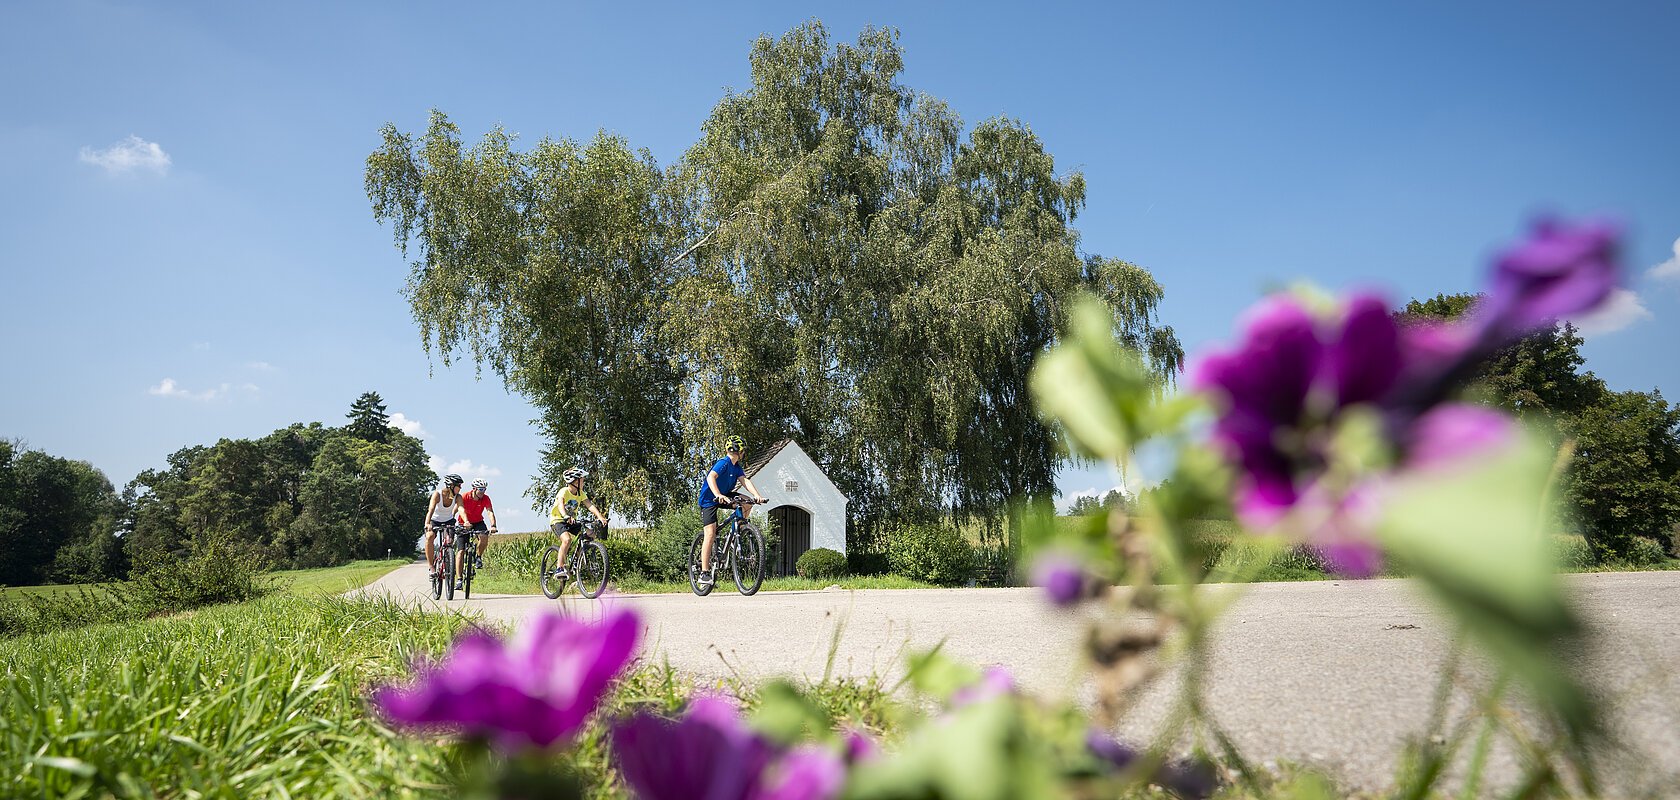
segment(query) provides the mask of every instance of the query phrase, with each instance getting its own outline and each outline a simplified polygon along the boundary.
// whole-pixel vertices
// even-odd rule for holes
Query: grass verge
[[[17,637],[0,643],[0,796],[25,798],[144,797],[337,797],[364,798],[449,796],[462,778],[463,759],[443,736],[409,737],[397,734],[371,715],[365,701],[370,685],[404,677],[413,658],[437,655],[470,620],[459,615],[423,613],[387,601],[279,594],[250,602],[206,608],[172,617]],[[603,718],[638,707],[678,710],[697,688],[725,689],[751,707],[758,702],[758,686],[700,686],[664,666],[643,664],[626,676],[603,708]],[[840,723],[879,732],[894,725],[897,705],[874,681],[833,681],[811,689],[810,695]],[[598,797],[625,797],[610,767],[602,725],[596,721],[562,754]]]

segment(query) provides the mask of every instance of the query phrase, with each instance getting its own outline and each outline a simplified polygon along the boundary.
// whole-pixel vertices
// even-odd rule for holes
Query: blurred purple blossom
[[[847,764],[855,764],[872,760],[879,756],[879,747],[872,737],[858,729],[847,729],[844,736],[845,748],[845,760]]]
[[[1620,226],[1600,220],[1571,226],[1553,219],[1539,220],[1530,239],[1503,252],[1496,261],[1486,303],[1478,311],[1483,324],[1504,338],[1513,339],[1558,320],[1592,310],[1607,300],[1617,284],[1620,270],[1618,266]]]
[[[1013,677],[1005,668],[996,665],[985,668],[979,681],[959,689],[952,694],[950,704],[952,708],[959,708],[1014,693],[1016,687]]]
[[[1078,562],[1063,553],[1048,552],[1041,555],[1035,560],[1032,572],[1032,581],[1044,590],[1050,602],[1059,607],[1068,607],[1085,598],[1086,578]]]
[[[1182,760],[1161,765],[1148,780],[1164,787],[1181,797],[1200,799],[1210,797],[1218,787],[1218,777],[1210,764],[1198,760]],[[1138,750],[1093,727],[1086,734],[1086,749],[1100,761],[1117,770],[1125,770],[1135,765],[1143,754]]]
[[[638,799],[650,800],[827,800],[837,795],[844,780],[844,765],[836,754],[817,747],[800,747],[784,753],[745,726],[737,710],[723,699],[703,696],[692,701],[683,718],[672,720],[644,712],[615,724],[610,736],[620,774]]]
[[[1339,574],[1370,575],[1381,568],[1381,552],[1365,535],[1381,494],[1382,474],[1343,477],[1331,488],[1321,483],[1332,458],[1331,441],[1351,409],[1364,408],[1377,413],[1395,469],[1427,469],[1510,442],[1514,428],[1499,412],[1446,402],[1458,385],[1471,377],[1480,362],[1517,338],[1554,320],[1592,310],[1607,299],[1617,283],[1618,227],[1603,222],[1569,226],[1547,220],[1537,225],[1532,237],[1497,257],[1488,293],[1469,320],[1450,324],[1399,324],[1380,297],[1355,294],[1332,313],[1316,314],[1293,296],[1276,296],[1259,303],[1246,318],[1242,339],[1236,347],[1202,357],[1191,367],[1190,386],[1213,396],[1220,406],[1212,437],[1236,468],[1235,507],[1244,524],[1265,529],[1291,517]]]
[[[546,748],[573,735],[597,707],[608,686],[631,660],[641,626],[633,611],[611,613],[595,625],[552,613],[534,618],[507,643],[480,630],[460,638],[439,663],[418,667],[414,681],[405,687],[385,686],[375,691],[371,703],[386,718],[399,726],[459,728],[466,736],[484,738],[506,753],[531,747]]]

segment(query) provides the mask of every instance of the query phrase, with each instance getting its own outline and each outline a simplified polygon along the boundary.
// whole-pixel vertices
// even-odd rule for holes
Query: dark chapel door
[[[777,540],[769,561],[772,574],[780,576],[790,576],[795,574],[795,565],[798,557],[810,549],[810,513],[796,506],[784,505],[772,509],[769,516],[772,528],[776,533]]]

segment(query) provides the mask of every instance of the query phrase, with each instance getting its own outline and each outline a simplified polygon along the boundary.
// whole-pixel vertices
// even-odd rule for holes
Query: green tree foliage
[[[1097,497],[1089,495],[1080,495],[1070,507],[1069,516],[1085,516],[1097,513],[1104,509],[1104,505]]]
[[[384,443],[390,430],[389,420],[384,402],[378,393],[369,391],[359,396],[346,416],[350,421],[345,430],[352,435],[368,441]]]
[[[1532,334],[1488,360],[1477,379],[1477,393],[1490,403],[1504,408],[1526,419],[1548,421],[1576,414],[1598,400],[1603,391],[1602,383],[1590,372],[1580,372],[1585,360],[1579,350],[1584,341],[1570,323],[1562,322]],[[1452,319],[1467,313],[1479,297],[1473,294],[1438,295],[1425,301],[1411,300],[1401,314],[1405,320]]]
[[[1680,412],[1657,392],[1611,391],[1591,371],[1580,371],[1586,361],[1579,351],[1583,341],[1571,324],[1564,322],[1533,333],[1487,362],[1471,394],[1551,429],[1560,442],[1573,441],[1574,455],[1560,485],[1567,516],[1588,540],[1599,558],[1629,558],[1636,537],[1661,538],[1680,523]],[[1405,320],[1450,319],[1469,313],[1478,297],[1460,294],[1411,301],[1400,314]]]
[[[295,424],[257,440],[224,439],[211,446],[186,447],[169,457],[167,469],[143,471],[125,490],[127,533],[131,549],[184,553],[195,540],[211,531],[252,547],[279,565],[304,567],[336,564],[355,558],[383,557],[388,549],[402,554],[412,551],[430,485],[435,481],[422,442],[388,426],[382,441],[343,428]]]
[[[1575,441],[1575,453],[1563,485],[1577,523],[1601,557],[1629,558],[1640,536],[1661,540],[1680,520],[1680,409],[1667,402],[1659,391],[1644,392],[1608,392],[1597,402],[1564,424],[1565,434]]]
[[[115,542],[118,498],[109,480],[89,463],[57,457],[7,441],[0,441],[0,585],[27,585],[47,582],[61,576],[99,580],[121,568],[120,543]],[[62,550],[72,548],[63,561],[58,560]]]
[[[558,471],[576,461],[596,471],[624,514],[646,519],[690,500],[696,475],[724,436],[738,432],[755,445],[794,435],[851,499],[850,509],[864,519],[995,513],[1012,497],[1048,496],[1066,455],[1056,432],[1039,417],[1025,389],[1028,367],[1060,335],[1072,297],[1089,290],[1110,302],[1115,334],[1142,350],[1163,383],[1178,369],[1183,350],[1155,313],[1164,290],[1144,268],[1115,259],[1083,255],[1072,223],[1085,202],[1085,181],[1078,172],[1061,172],[1027,124],[1002,117],[967,126],[945,103],[899,84],[904,58],[894,31],[866,29],[854,43],[833,44],[819,22],[753,43],[750,86],[719,101],[692,147],[666,169],[623,140],[602,134],[586,144],[546,139],[520,153],[500,128],[466,149],[454,124],[435,111],[427,132],[416,137],[386,125],[383,144],[368,159],[366,183],[377,219],[392,222],[398,247],[416,252],[407,292],[427,348],[446,363],[463,356],[491,369],[536,405],[549,447],[531,495],[546,500]]]

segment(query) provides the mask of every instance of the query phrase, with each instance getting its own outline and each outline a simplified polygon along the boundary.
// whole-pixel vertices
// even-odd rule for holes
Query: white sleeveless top
[[[432,494],[438,501],[432,511],[431,519],[432,523],[445,523],[455,520],[457,508],[458,496],[454,498],[456,502],[452,502],[446,505],[443,501],[441,490]]]

